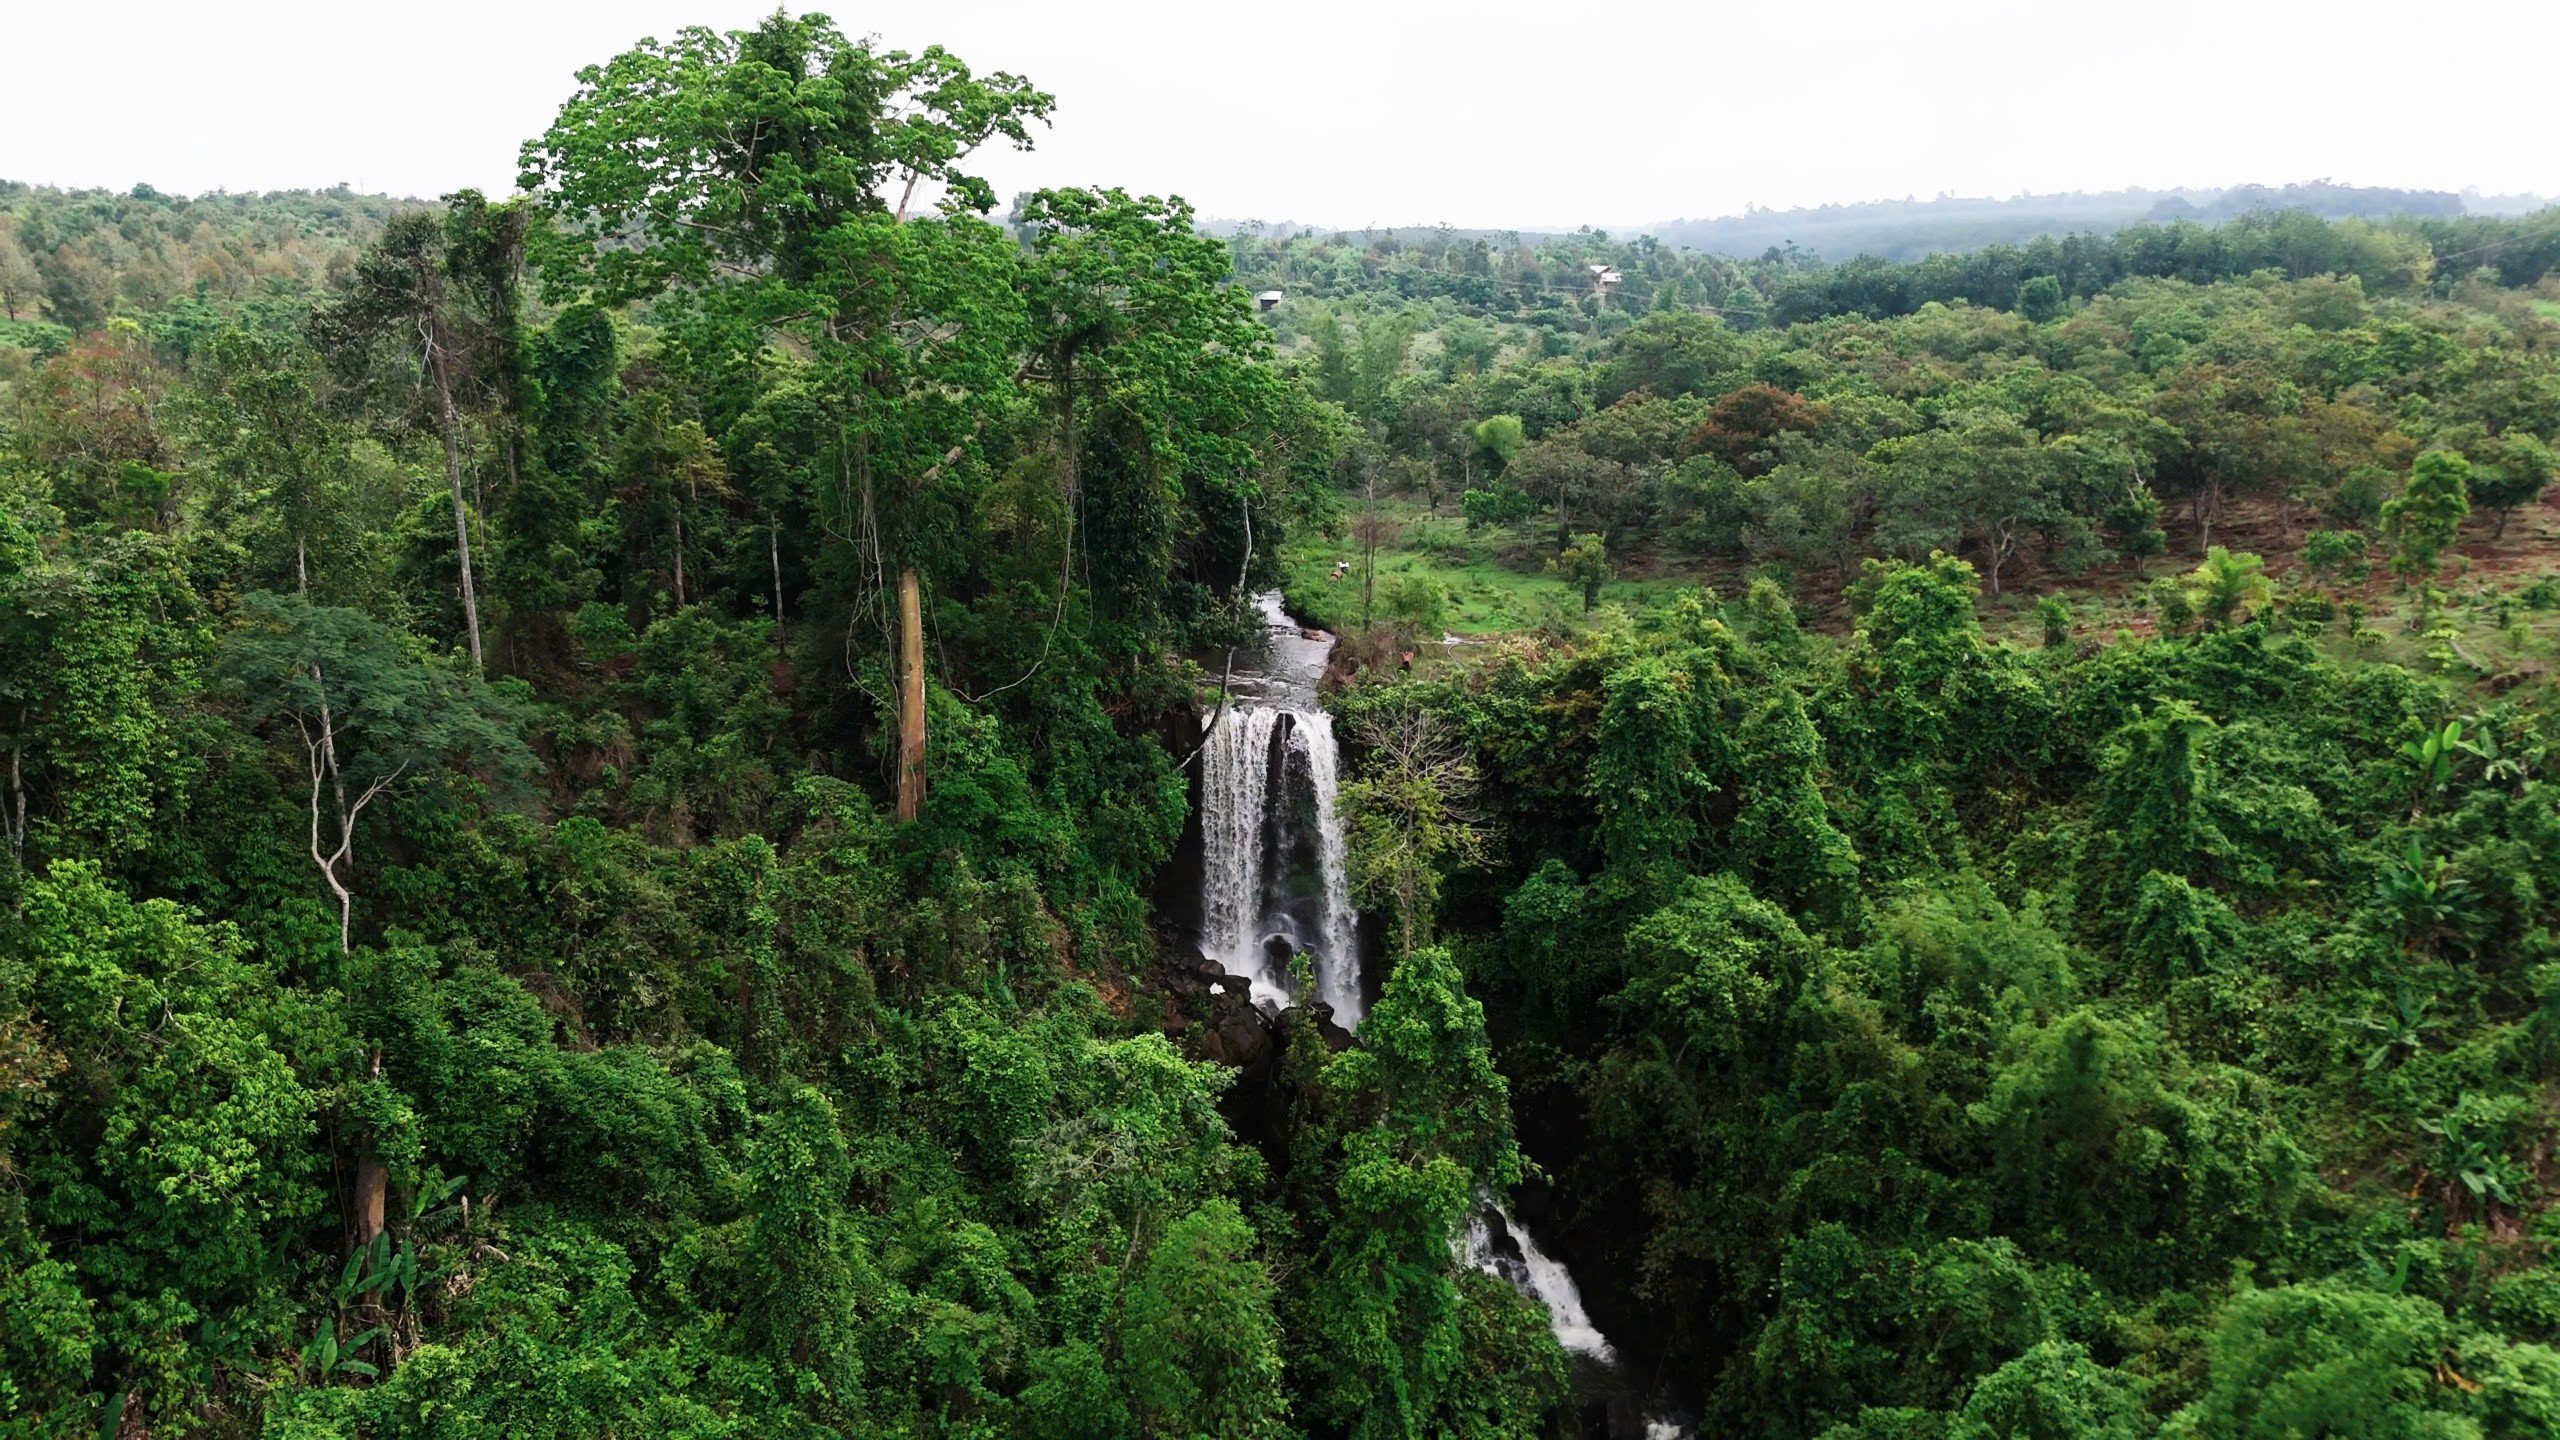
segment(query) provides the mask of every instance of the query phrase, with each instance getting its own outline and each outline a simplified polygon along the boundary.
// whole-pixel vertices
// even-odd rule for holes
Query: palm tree
[[[2204,561],[2189,575],[2186,590],[2193,609],[2220,627],[2240,623],[2268,607],[2273,598],[2273,585],[2264,573],[2264,562],[2261,556],[2245,552],[2234,554],[2221,546],[2210,547]]]

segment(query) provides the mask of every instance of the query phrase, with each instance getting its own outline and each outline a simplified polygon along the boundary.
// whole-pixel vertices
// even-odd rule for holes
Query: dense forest
[[[681,31],[584,70],[509,195],[0,193],[0,1436],[352,1436],[1771,1437],[1775,1440],[2498,1439],[2560,1435],[2560,733],[2550,668],[2560,653],[2560,213],[2367,219],[2270,208],[1898,258],[1684,252],[1653,237],[1203,233],[1184,201],[1097,187],[997,196],[973,160],[1036,139],[1055,102],[1030,81],[780,15],[747,32]]]
[[[1350,489],[1458,501],[1469,528],[1568,541],[1586,531],[1608,550],[1748,567],[1839,591],[1865,558],[1967,554],[1995,595],[2021,571],[2080,578],[2103,564],[2141,574],[2173,528],[2202,555],[2226,518],[2263,520],[2250,533],[2347,577],[2390,560],[2392,507],[2425,450],[2461,475],[2466,500],[2501,540],[2553,480],[2560,405],[2560,210],[2516,220],[2388,227],[2288,213],[2211,228],[2187,225],[1893,262],[1730,261],[1585,236],[1541,252],[1235,239],[1241,271],[1284,287],[1274,327],[1306,386],[1363,422],[1345,450]],[[1424,524],[1421,542],[1461,551],[1465,540]]]

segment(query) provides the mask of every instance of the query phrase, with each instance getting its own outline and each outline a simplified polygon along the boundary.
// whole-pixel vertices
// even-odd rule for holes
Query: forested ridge
[[[1995,244],[2023,245],[2041,236],[2101,233],[2121,226],[2191,221],[2211,224],[2266,212],[2303,211],[2328,219],[2518,215],[2549,204],[2539,197],[2369,187],[2322,180],[2305,183],[2162,190],[2142,189],[1984,197],[1950,195],[1787,209],[1752,207],[1740,214],[1675,220],[1645,227],[1668,245],[1735,255],[1797,245],[1835,261],[1870,254],[1893,260],[1917,260],[1932,253]]]
[[[0,1436],[1777,1437],[1781,1440],[2546,1435],[2560,1433],[2560,945],[2553,451],[2560,429],[2560,214],[2367,221],[2275,212],[1899,260],[1688,254],[1647,239],[1202,235],[1183,201],[1096,187],[998,197],[974,160],[1036,138],[1055,103],[1031,81],[783,17],[643,43],[583,73],[507,198],[0,193]],[[1321,676],[1334,831],[1361,952],[1271,961],[1354,966],[1363,1006],[1253,1005],[1198,917],[1207,765],[1276,592],[1339,639]],[[1558,1255],[1589,1307],[1579,1326],[1482,1252],[1491,1215]],[[1310,751],[1276,740],[1272,794]]]

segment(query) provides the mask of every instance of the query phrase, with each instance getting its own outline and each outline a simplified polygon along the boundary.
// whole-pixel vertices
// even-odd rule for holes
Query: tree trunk
[[[350,1212],[353,1252],[361,1253],[369,1249],[386,1225],[387,1171],[379,1158],[369,1153],[357,1156]],[[381,1057],[378,1048],[370,1056],[370,1074],[377,1079],[381,1073]],[[369,1289],[366,1293],[370,1298],[375,1292]]]
[[[1058,373],[1057,388],[1062,494],[1067,505],[1072,508],[1078,503],[1080,479],[1080,439],[1077,430],[1073,391],[1073,356],[1068,354],[1060,357],[1056,363]]]
[[[926,793],[926,728],[924,686],[925,675],[919,577],[912,565],[901,568],[899,579],[899,604],[901,633],[899,743],[897,782],[897,818],[904,823],[916,820]]]
[[[1363,546],[1363,594],[1361,627],[1364,634],[1371,628],[1374,595],[1375,553],[1380,535],[1380,525],[1375,506],[1375,465],[1372,461],[1365,478],[1364,507],[1360,530]]]
[[[22,867],[27,808],[22,772],[22,745],[13,745],[10,751],[10,808],[5,817],[7,837],[14,865]]]
[[[453,399],[441,342],[430,327],[428,342],[429,367],[436,387],[442,421],[441,432],[456,530],[458,566],[471,659],[476,674],[483,669],[483,653],[460,456],[458,413]]]
[[[682,505],[680,501],[674,506],[673,527],[673,568],[674,596],[678,609],[683,608],[686,602],[684,562],[684,535]]]
[[[351,1210],[354,1232],[354,1248],[360,1251],[370,1246],[373,1240],[385,1227],[387,1171],[379,1160],[371,1156],[360,1156],[357,1161]]]
[[[769,542],[769,557],[772,575],[774,606],[774,617],[778,634],[785,621],[783,584],[779,561],[778,534],[778,519],[768,526]]]
[[[334,748],[334,723],[330,707],[325,698],[325,678],[316,662],[311,668],[312,680],[322,691],[320,710],[320,735],[316,743],[306,735],[311,773],[309,804],[310,830],[310,856],[339,904],[341,915],[341,954],[351,953],[352,891],[338,872],[340,863],[352,860],[352,816]],[[322,792],[325,781],[335,802],[336,848],[325,856],[321,848]]]

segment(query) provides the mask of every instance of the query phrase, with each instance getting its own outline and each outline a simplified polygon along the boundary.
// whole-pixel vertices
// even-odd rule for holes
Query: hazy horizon
[[[897,47],[942,43],[978,69],[1019,72],[1059,97],[1056,119],[1030,152],[988,151],[978,161],[1000,196],[1047,184],[1108,184],[1187,197],[1203,216],[1338,229],[1431,227],[1555,231],[1916,198],[2207,189],[2313,181],[2498,195],[2560,191],[2536,97],[2524,87],[2477,86],[2463,92],[2463,144],[2448,157],[2439,127],[2409,123],[2425,82],[2375,74],[2368,59],[2400,12],[2369,4],[2328,5],[2307,22],[2289,4],[2169,2],[2139,29],[2007,0],[1975,0],[1929,13],[1853,0],[1812,19],[1737,7],[1628,5],[1564,34],[1550,8],[1305,4],[1280,25],[1150,3],[1075,12],[1013,0],[959,0],[924,15],[809,6]],[[690,24],[747,26],[773,7],[755,0],[648,0],[504,6],[460,0],[428,28],[303,0],[261,6],[262,20],[151,0],[126,7],[40,10],[14,27],[24,65],[0,97],[0,177],[70,188],[152,186],[169,193],[330,188],[429,197],[467,186],[511,191],[518,144],[540,132],[575,85],[574,70]],[[2532,53],[2560,40],[2560,8],[2497,18],[2510,53]],[[96,74],[64,59],[113,49],[113,103],[100,104]]]

